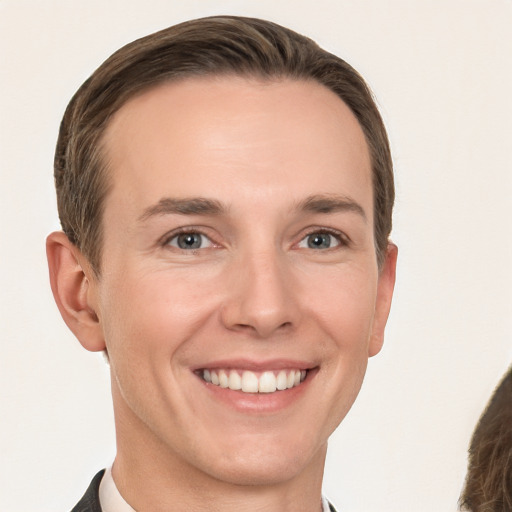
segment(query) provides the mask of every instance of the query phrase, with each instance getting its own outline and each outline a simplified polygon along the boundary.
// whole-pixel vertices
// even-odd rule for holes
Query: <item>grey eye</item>
[[[318,232],[316,233],[312,233],[306,236],[299,244],[299,248],[320,249],[327,249],[341,245],[339,239],[332,234],[324,232]]]
[[[168,244],[174,247],[184,250],[194,250],[202,248],[211,246],[212,244],[210,240],[204,235],[200,233],[194,232],[189,232],[185,233],[182,233],[171,238]]]

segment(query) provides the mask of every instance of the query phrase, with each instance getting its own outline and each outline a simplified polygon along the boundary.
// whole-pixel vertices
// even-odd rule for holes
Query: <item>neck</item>
[[[186,460],[160,439],[131,411],[121,397],[114,398],[114,408],[116,420],[117,454],[112,470],[113,478],[123,498],[138,512],[148,511],[157,512],[171,510],[189,510],[195,512],[236,512],[270,510],[285,512],[321,512],[321,489],[326,446],[322,447],[305,466],[294,473],[283,475],[279,478],[272,476],[266,480],[259,475],[255,479],[256,483],[250,481],[247,472],[244,480],[238,481],[234,478],[224,478],[206,468],[198,467]],[[114,385],[113,394],[120,394]]]

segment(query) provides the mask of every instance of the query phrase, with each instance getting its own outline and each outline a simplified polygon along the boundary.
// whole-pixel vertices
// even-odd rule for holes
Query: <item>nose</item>
[[[276,252],[270,251],[263,253],[249,255],[240,259],[235,268],[231,268],[229,272],[229,290],[221,309],[221,319],[225,327],[229,329],[247,333],[260,338],[268,338],[275,334],[292,330],[297,324],[300,317],[296,293],[294,293],[296,286],[293,273],[288,262]]]

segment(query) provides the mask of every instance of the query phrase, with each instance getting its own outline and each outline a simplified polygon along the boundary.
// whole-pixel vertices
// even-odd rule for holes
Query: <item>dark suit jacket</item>
[[[99,500],[99,486],[105,470],[103,470],[96,474],[84,495],[78,504],[73,508],[71,512],[102,512]],[[332,504],[329,503],[329,505],[331,512],[336,512]]]
[[[97,473],[91,482],[87,490],[82,498],[77,505],[73,508],[71,512],[102,512],[99,499],[99,486],[105,470],[101,470],[101,471]]]

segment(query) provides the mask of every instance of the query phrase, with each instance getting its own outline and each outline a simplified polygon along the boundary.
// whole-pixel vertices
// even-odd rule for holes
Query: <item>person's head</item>
[[[233,484],[278,484],[322,467],[327,439],[352,406],[361,385],[369,357],[380,351],[395,279],[396,247],[388,242],[393,192],[391,163],[385,130],[364,80],[343,61],[323,51],[308,39],[266,21],[223,17],[188,22],[132,43],[109,58],[78,92],[65,115],[57,149],[56,178],[64,231],[49,236],[48,251],[52,287],[63,318],[88,350],[107,350],[110,361],[119,456],[130,468],[153,464],[185,474],[196,487],[200,475]]]
[[[102,215],[105,200],[112,185],[107,156],[103,146],[105,131],[113,115],[131,98],[159,84],[180,81],[196,77],[233,76],[258,78],[269,83],[285,79],[316,82],[330,89],[349,107],[361,126],[370,152],[374,201],[375,243],[379,264],[385,253],[391,228],[394,191],[392,164],[386,132],[371,93],[362,77],[346,62],[321,48],[313,41],[288,29],[264,20],[238,17],[220,16],[185,22],[140,39],[122,48],[103,63],[75,94],[67,109],[62,122],[55,157],[55,178],[60,218],[64,232],[89,260],[94,270],[99,273],[101,267]]]
[[[469,449],[468,471],[464,488],[459,501],[462,510],[474,512],[483,512],[512,511],[512,366],[505,375],[489,401],[476,427],[472,437]]]

